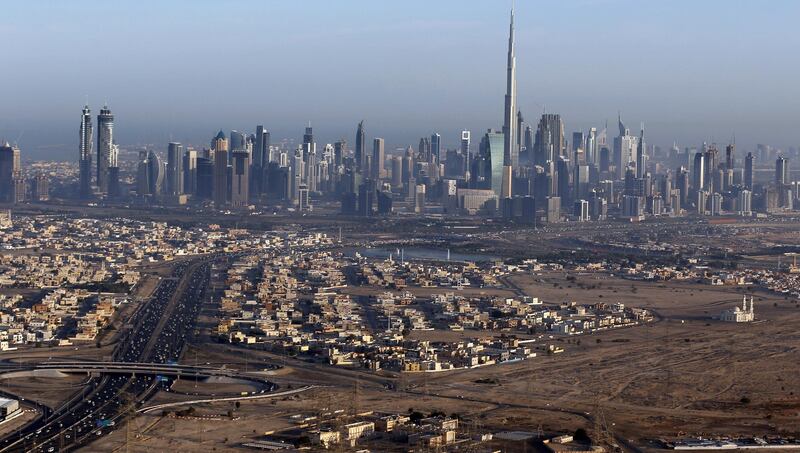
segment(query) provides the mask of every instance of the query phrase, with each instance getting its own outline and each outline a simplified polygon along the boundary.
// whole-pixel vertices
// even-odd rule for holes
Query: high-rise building
[[[198,155],[196,150],[190,148],[185,151],[183,158],[183,193],[190,194],[196,194],[197,190],[197,165]]]
[[[165,175],[165,164],[155,152],[150,150],[147,157],[148,165],[148,180],[149,194],[156,196],[163,194]]]
[[[635,166],[638,162],[637,156],[639,147],[638,144],[639,138],[630,134],[630,130],[625,127],[620,115],[618,121],[619,135],[614,138],[614,153],[613,160],[616,167],[616,178],[621,179],[630,163]]]
[[[544,166],[546,162],[555,160],[562,155],[564,147],[564,125],[559,114],[543,114],[538,125],[535,139],[533,157],[534,164]]]
[[[469,170],[471,162],[471,132],[468,130],[463,130],[461,133],[461,138],[460,147],[462,156],[464,163],[464,167],[462,171],[462,175],[466,177],[466,175]]]
[[[197,157],[197,173],[195,193],[199,199],[208,200],[213,199],[214,193],[215,162],[208,158],[202,157]]]
[[[526,125],[524,133],[524,145],[525,149],[524,158],[524,163],[528,164],[533,162],[534,142],[532,129],[530,125]],[[522,155],[519,160],[523,161]]]
[[[19,148],[11,145],[6,141],[0,148],[0,201],[14,203],[19,201],[20,195],[17,182],[21,177],[21,153]]]
[[[787,184],[790,182],[789,161],[788,159],[780,155],[776,160],[775,175],[775,182],[779,187]]]
[[[589,131],[588,135],[586,138],[585,150],[586,162],[591,165],[598,165],[597,146],[597,129],[593,127]]]
[[[699,152],[695,154],[693,166],[692,170],[693,182],[693,186],[692,186],[695,191],[701,191],[705,186],[705,153]]]
[[[234,207],[243,207],[248,205],[249,197],[249,184],[250,156],[248,151],[239,149],[231,152],[232,169],[231,176],[231,205]]]
[[[503,134],[500,132],[489,130],[484,136],[480,142],[479,153],[476,159],[474,159],[471,174],[471,187],[477,189],[491,189],[495,193],[497,198],[500,199],[502,195],[503,161]]]
[[[230,151],[246,149],[246,139],[244,134],[236,130],[232,130],[230,134],[229,143],[229,149]]]
[[[166,191],[167,195],[174,196],[182,195],[184,188],[184,171],[183,167],[184,159],[184,147],[179,143],[175,142],[171,142],[168,146],[167,162]]]
[[[647,160],[646,146],[644,136],[644,126],[642,126],[640,136],[637,144],[636,163],[636,178],[643,178],[646,172]]]
[[[334,150],[333,163],[335,167],[339,167],[339,166],[343,165],[345,154],[347,150],[347,143],[345,139],[340,139],[334,143]]]
[[[726,170],[732,170],[735,165],[735,143],[732,143],[726,146]]]
[[[97,138],[97,177],[96,177],[98,189],[101,194],[108,194],[109,180],[108,170],[111,165],[113,157],[113,146],[114,142],[113,137],[114,116],[108,107],[104,106],[100,111],[97,120],[98,131]]]
[[[752,191],[744,189],[740,191],[737,199],[737,210],[739,215],[748,217],[752,215]]]
[[[575,200],[573,214],[578,222],[586,222],[590,220],[589,211],[589,202],[583,199]]]
[[[79,130],[79,197],[82,199],[88,199],[92,193],[92,177],[91,173],[93,144],[93,128],[91,115],[91,111],[87,104],[82,111],[81,122]]]
[[[561,201],[560,197],[554,196],[547,197],[547,223],[555,223],[560,222],[561,218]]]
[[[49,180],[47,175],[39,173],[31,181],[31,194],[33,201],[49,201]]]
[[[355,155],[356,167],[359,172],[365,170],[366,148],[366,142],[364,126],[364,122],[365,121],[361,120],[358,125],[355,142]]]
[[[150,189],[150,178],[149,174],[150,166],[148,158],[148,153],[142,150],[139,154],[139,162],[137,166],[136,189],[136,193],[140,198],[148,196],[151,194]]]
[[[377,181],[384,176],[385,170],[384,171],[385,165],[384,163],[385,159],[384,138],[375,138],[373,142],[372,167],[371,176],[373,180]]]
[[[392,186],[396,188],[401,188],[403,185],[402,174],[403,162],[403,158],[400,156],[393,156],[391,160],[392,164],[391,169],[391,176]]]
[[[437,133],[432,134],[430,139],[431,147],[431,157],[429,161],[437,164],[441,162],[441,136]]]
[[[266,131],[263,125],[257,125],[255,137],[254,148],[252,154],[252,171],[250,176],[251,182],[252,195],[257,196],[261,194],[264,190],[264,176],[266,165],[270,160],[269,152],[270,146],[270,133]]]
[[[745,159],[744,185],[745,188],[752,191],[753,187],[754,164],[755,158],[751,152],[748,153]]]
[[[214,202],[217,207],[221,207],[227,204],[229,198],[228,193],[228,143],[224,133],[220,130],[213,141],[214,157],[214,172],[213,195]]]
[[[518,149],[516,146],[516,120],[515,115],[517,114],[516,101],[516,63],[515,50],[514,27],[514,12],[512,8],[510,18],[507,63],[507,83],[505,99],[504,117],[503,130],[502,128],[504,142],[503,151],[503,165],[510,166],[515,169],[518,165]]]

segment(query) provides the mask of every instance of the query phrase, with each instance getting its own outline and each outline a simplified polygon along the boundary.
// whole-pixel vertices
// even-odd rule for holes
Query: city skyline
[[[115,136],[120,144],[205,143],[210,131],[248,128],[264,123],[277,143],[281,138],[300,138],[303,124],[312,121],[323,144],[343,137],[352,143],[352,123],[364,118],[371,135],[386,138],[387,151],[414,143],[418,136],[439,132],[445,148],[457,148],[461,130],[481,131],[501,127],[502,66],[509,5],[471,3],[465,8],[451,8],[449,1],[429,7],[430,16],[448,19],[420,20],[412,5],[371,5],[350,1],[343,8],[360,12],[349,18],[323,3],[302,10],[312,28],[330,30],[328,42],[307,48],[316,31],[289,38],[278,23],[255,35],[248,25],[255,19],[242,17],[240,26],[231,23],[234,11],[202,3],[193,11],[179,11],[175,4],[163,11],[163,17],[150,17],[149,39],[131,53],[122,40],[134,31],[120,21],[121,13],[147,14],[153,5],[89,8],[89,3],[47,6],[57,13],[34,38],[23,26],[45,7],[41,5],[10,6],[13,27],[6,31],[25,41],[27,50],[52,59],[46,84],[35,83],[42,74],[37,62],[12,50],[11,83],[18,88],[6,97],[0,136],[19,144],[29,158],[71,159],[74,154],[74,106],[86,101],[95,112],[106,102],[117,115]],[[735,132],[742,150],[763,142],[785,148],[796,146],[791,135],[791,119],[800,109],[791,99],[798,88],[790,80],[792,62],[777,58],[797,40],[780,25],[798,7],[788,2],[772,3],[769,12],[743,3],[723,10],[721,1],[696,6],[681,2],[633,9],[628,1],[587,1],[558,6],[523,3],[517,4],[518,108],[532,122],[543,111],[561,114],[568,132],[600,127],[620,109],[626,119],[648,124],[648,143],[669,146],[674,139],[682,146],[698,146],[704,141],[726,143]],[[66,45],[83,45],[111,25],[115,29],[96,44],[97,52],[110,51],[103,71],[89,71],[82,77],[65,65]],[[210,15],[237,31],[213,43],[174,36],[166,22],[203,24]],[[209,71],[195,64],[216,52],[232,67],[270,66],[257,77],[242,71]],[[264,15],[297,18],[301,10],[277,3],[265,5],[242,2],[235,5]],[[628,49],[605,52],[587,46],[601,46],[620,34],[614,25],[624,23],[641,39],[619,41]],[[773,26],[747,34],[749,41],[731,32],[759,19],[770,19]],[[351,67],[352,57],[342,53],[348,45],[360,56],[366,71],[335,71],[336,67]],[[302,55],[309,69],[296,74],[294,59]],[[172,56],[175,72],[158,68]],[[275,49],[274,36],[286,41],[283,50]],[[668,22],[681,12],[691,12],[679,22]],[[247,55],[262,56],[267,63],[256,63]],[[396,21],[387,24],[386,13],[394,14]],[[79,29],[85,32],[68,37],[64,34]],[[772,69],[778,63],[790,66],[783,70]],[[377,37],[365,43],[368,33]],[[259,50],[242,50],[244,44]]]

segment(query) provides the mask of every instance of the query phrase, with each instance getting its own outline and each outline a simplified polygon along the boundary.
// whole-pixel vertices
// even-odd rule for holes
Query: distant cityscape
[[[568,134],[560,114],[546,112],[529,124],[518,104],[514,9],[509,20],[502,127],[445,139],[434,127],[411,146],[388,150],[385,139],[368,135],[370,120],[362,120],[335,143],[317,144],[312,123],[305,125],[301,144],[273,137],[267,125],[258,123],[254,132],[209,130],[207,143],[122,146],[115,139],[115,113],[108,104],[95,111],[88,103],[79,112],[76,161],[28,161],[16,143],[0,145],[0,453],[91,451],[258,451],[653,453],[666,450],[800,449],[798,366],[800,303],[800,183],[789,167],[800,151],[762,145],[738,151],[735,139],[686,147],[649,145],[643,124],[633,132],[618,112],[616,129],[605,124]]]
[[[606,126],[567,134],[562,117],[556,113],[543,113],[536,124],[526,122],[516,100],[517,80],[513,12],[509,29],[507,82],[502,130],[489,129],[474,140],[472,131],[463,130],[457,148],[446,148],[438,132],[421,138],[417,146],[388,153],[383,138],[367,139],[368,121],[358,122],[353,142],[345,138],[318,147],[311,124],[306,127],[300,145],[292,149],[288,142],[274,143],[267,127],[258,124],[254,133],[218,131],[206,145],[195,147],[171,141],[164,149],[129,149],[124,159],[114,137],[114,113],[104,105],[94,119],[88,104],[80,113],[77,168],[52,168],[56,164],[37,163],[37,168],[22,168],[22,150],[6,142],[0,149],[0,200],[13,203],[49,201],[50,197],[104,203],[134,203],[142,205],[192,205],[221,209],[282,209],[298,212],[319,211],[365,217],[398,213],[489,216],[525,224],[616,219],[639,221],[651,216],[750,216],[793,209],[800,194],[800,185],[792,178],[790,159],[797,159],[798,149],[783,151],[764,144],[746,154],[737,151],[734,137],[725,146],[704,142],[701,147],[655,146],[647,144],[644,124],[635,135],[619,115],[616,134]]]

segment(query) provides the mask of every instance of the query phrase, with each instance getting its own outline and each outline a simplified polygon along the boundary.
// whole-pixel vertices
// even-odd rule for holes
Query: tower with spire
[[[512,5],[510,16],[509,36],[507,62],[507,88],[505,97],[504,120],[502,131],[504,135],[503,176],[502,187],[510,187],[511,183],[510,179],[513,167],[518,166],[519,149],[516,140],[516,117],[517,113],[516,104],[516,64],[514,30],[514,10]],[[509,177],[509,181],[504,180]]]

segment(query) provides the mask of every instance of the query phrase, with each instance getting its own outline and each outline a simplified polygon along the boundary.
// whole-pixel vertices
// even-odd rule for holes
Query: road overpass
[[[254,380],[235,369],[154,363],[126,362],[57,362],[49,361],[28,365],[28,364],[0,369],[0,380],[36,375],[47,375],[47,372],[54,373],[74,374],[78,373],[95,374],[157,375],[175,378],[188,377],[223,377]]]

